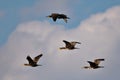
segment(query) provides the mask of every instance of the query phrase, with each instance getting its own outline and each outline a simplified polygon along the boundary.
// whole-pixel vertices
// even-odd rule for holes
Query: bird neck
[[[83,68],[87,69],[91,69],[91,67],[89,66],[84,66]]]
[[[68,49],[65,47],[61,47],[60,50],[63,49]]]
[[[30,64],[23,64],[26,66],[30,66]]]
[[[53,16],[50,15],[46,17],[50,18]]]

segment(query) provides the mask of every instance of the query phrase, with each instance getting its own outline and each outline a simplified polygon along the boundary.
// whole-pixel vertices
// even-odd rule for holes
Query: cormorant
[[[62,41],[65,43],[65,47],[60,47],[60,49],[68,49],[69,50],[78,49],[80,48],[76,48],[75,45],[78,44],[82,44],[80,42],[76,42],[76,41],[69,42],[65,40]]]
[[[66,16],[68,15],[56,13],[51,13],[53,14],[46,16],[53,19],[53,21],[56,21],[58,19],[63,19],[67,24],[67,19],[71,19],[68,17]]]
[[[28,60],[29,64],[23,64],[26,66],[36,67],[37,66],[42,66],[37,64],[37,63],[39,59],[44,55],[42,54],[41,54],[37,56],[33,59],[28,55],[26,58]]]
[[[89,69],[87,68],[91,69],[91,68],[95,69],[100,68],[104,68],[104,66],[99,66],[100,62],[106,60],[104,59],[95,59],[94,62],[88,61],[87,62],[91,65],[89,66],[84,66],[85,69]]]

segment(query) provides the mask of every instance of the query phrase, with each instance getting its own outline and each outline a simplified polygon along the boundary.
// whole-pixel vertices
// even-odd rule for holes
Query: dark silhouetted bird
[[[76,42],[76,41],[69,42],[65,40],[62,41],[65,43],[65,47],[60,47],[60,49],[68,49],[69,50],[78,49],[80,48],[76,48],[75,45],[78,44],[82,44],[80,42]]]
[[[99,66],[100,62],[106,60],[104,59],[95,59],[94,62],[88,61],[87,62],[91,65],[89,66],[85,66],[82,68],[89,69],[87,68],[92,69],[90,68],[95,69],[100,68],[104,68],[104,66]]]
[[[68,17],[66,16],[68,15],[63,14],[53,13],[50,15],[46,17],[48,17],[53,19],[53,21],[56,21],[58,19],[63,19],[67,24],[67,19],[71,19]]]
[[[42,66],[37,64],[37,63],[39,59],[44,55],[42,54],[41,54],[37,56],[33,59],[29,56],[28,55],[26,59],[28,60],[29,64],[23,64],[26,66],[36,67],[37,66]]]

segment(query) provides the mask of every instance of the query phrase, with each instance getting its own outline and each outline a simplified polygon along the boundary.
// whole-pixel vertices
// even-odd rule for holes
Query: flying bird
[[[52,18],[54,22],[58,19],[63,19],[67,24],[67,19],[71,19],[68,17],[66,16],[68,15],[56,13],[52,13],[52,14],[47,16],[48,18]]]
[[[33,58],[35,59],[32,59],[29,55],[25,58],[28,60],[29,64],[24,64],[25,66],[29,66],[33,67],[42,66],[37,64],[37,63],[39,59],[44,55],[42,54],[39,55]]]
[[[60,49],[68,49],[69,50],[78,49],[80,48],[76,48],[75,45],[78,44],[82,44],[80,42],[76,42],[76,41],[69,42],[65,40],[62,41],[65,43],[65,47],[60,47]]]
[[[89,66],[85,66],[82,68],[89,69],[87,68],[92,69],[90,68],[95,69],[100,68],[104,68],[104,66],[99,66],[100,62],[106,60],[104,59],[95,59],[94,62],[88,61],[87,62],[91,65]]]

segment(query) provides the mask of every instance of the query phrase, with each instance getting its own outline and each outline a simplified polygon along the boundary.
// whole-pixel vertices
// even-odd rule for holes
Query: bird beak
[[[61,50],[61,48],[58,49]]]

